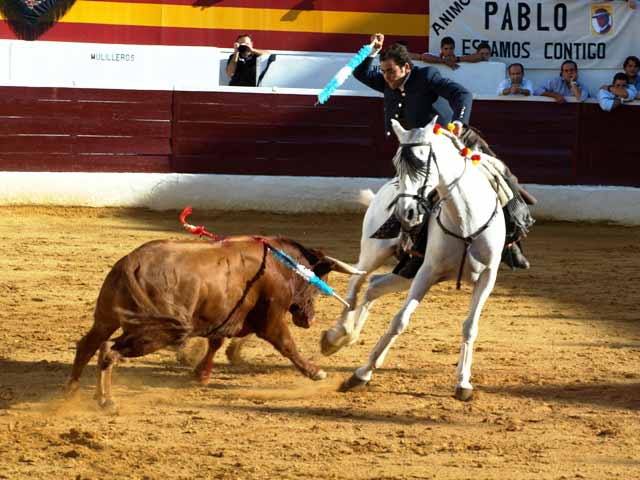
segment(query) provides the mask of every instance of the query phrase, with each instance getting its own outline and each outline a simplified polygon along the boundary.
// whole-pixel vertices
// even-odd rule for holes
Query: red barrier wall
[[[381,98],[334,96],[327,106],[314,107],[315,97],[303,95],[213,92],[176,92],[43,88],[0,87],[0,171],[166,172],[310,176],[387,177],[394,175],[391,161],[396,141],[384,139]],[[637,126],[638,107],[628,106],[611,113],[602,112],[596,104],[566,104],[482,100],[474,102],[472,122],[524,183],[640,186],[640,148],[634,136]]]

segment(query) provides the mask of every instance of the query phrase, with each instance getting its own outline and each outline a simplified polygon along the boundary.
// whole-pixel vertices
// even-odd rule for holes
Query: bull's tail
[[[193,332],[193,328],[192,323],[179,317],[166,314],[143,312],[134,312],[122,309],[116,309],[120,315],[122,327],[128,336],[132,336],[151,339],[156,343],[166,346],[181,346]]]

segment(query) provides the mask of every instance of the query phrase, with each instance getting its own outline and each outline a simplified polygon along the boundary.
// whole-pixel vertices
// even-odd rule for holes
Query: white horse
[[[396,120],[391,122],[401,145],[393,161],[399,177],[399,190],[404,196],[400,197],[397,207],[401,217],[406,217],[404,210],[424,184],[426,172],[435,172],[438,177],[436,188],[440,198],[438,211],[429,219],[429,239],[425,256],[428,260],[423,263],[413,281],[394,274],[381,275],[375,279],[367,290],[363,304],[369,303],[385,293],[409,289],[409,294],[402,308],[391,322],[387,331],[379,340],[370,355],[368,362],[357,370],[340,388],[344,391],[359,388],[371,381],[374,369],[380,368],[392,344],[407,327],[410,317],[433,284],[456,278],[473,284],[471,308],[462,328],[462,342],[457,372],[456,399],[467,400],[471,398],[473,388],[470,381],[473,345],[477,336],[479,318],[483,307],[494,286],[501,258],[505,235],[505,224],[498,199],[485,174],[473,166],[464,146],[455,136],[442,129],[435,133],[436,118],[424,128],[405,131]],[[484,155],[477,154],[481,162]]]
[[[375,295],[376,283],[385,276],[372,276],[367,291],[370,300],[358,305],[358,293],[371,274],[402,249],[403,238],[402,231],[406,234],[422,225],[425,212],[421,206],[437,183],[437,178],[432,175],[424,178],[421,185],[415,192],[400,194],[398,177],[391,179],[380,188],[371,201],[363,219],[359,258],[355,268],[366,273],[352,275],[349,281],[345,298],[350,306],[344,308],[336,324],[321,334],[321,353],[328,356],[333,354],[345,346],[353,345],[358,339],[374,301],[379,295]],[[389,218],[392,205],[396,205],[394,215],[401,227],[401,232],[391,238],[371,238]]]

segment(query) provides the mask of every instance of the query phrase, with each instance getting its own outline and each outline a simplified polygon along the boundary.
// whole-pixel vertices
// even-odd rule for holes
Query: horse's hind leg
[[[363,275],[351,275],[345,297],[350,306],[344,308],[336,324],[321,334],[321,350],[324,355],[331,355],[339,350],[345,345],[355,343],[359,333],[354,335],[355,326],[359,317],[359,307],[356,308],[359,291],[367,279],[369,274],[379,268],[393,253],[396,245],[386,242],[386,246],[381,246],[380,241],[366,238],[361,241],[361,252],[356,268],[367,273]]]
[[[487,268],[479,277],[474,287],[469,314],[463,324],[462,333],[462,341],[459,359],[456,372],[458,381],[456,386],[455,397],[459,400],[466,401],[471,399],[473,392],[473,388],[470,382],[471,370],[473,351],[473,346],[478,334],[479,320],[483,307],[493,288],[497,277],[497,266],[495,269]]]

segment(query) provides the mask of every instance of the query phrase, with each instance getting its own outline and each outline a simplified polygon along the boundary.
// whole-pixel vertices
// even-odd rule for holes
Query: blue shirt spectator
[[[518,63],[514,63],[509,66],[507,71],[509,76],[499,84],[497,92],[498,95],[521,95],[528,96],[533,94],[534,90],[532,82],[524,78],[524,68],[522,64]]]
[[[630,56],[625,59],[623,66],[624,73],[628,76],[629,84],[630,85],[634,86],[637,92],[636,98],[640,98],[640,75],[638,75],[640,68],[640,59],[635,56]]]
[[[611,111],[626,102],[633,101],[637,95],[637,91],[635,87],[628,84],[628,79],[626,74],[622,73],[617,73],[613,79],[613,83],[605,88],[598,91],[598,101],[601,107],[605,111]]]
[[[546,82],[545,85],[536,90],[536,95],[546,96],[555,99],[557,103],[566,103],[566,97],[575,97],[577,101],[582,102],[589,97],[588,89],[583,83],[578,80],[578,68],[576,63],[571,60],[566,60],[562,65],[560,75]]]

